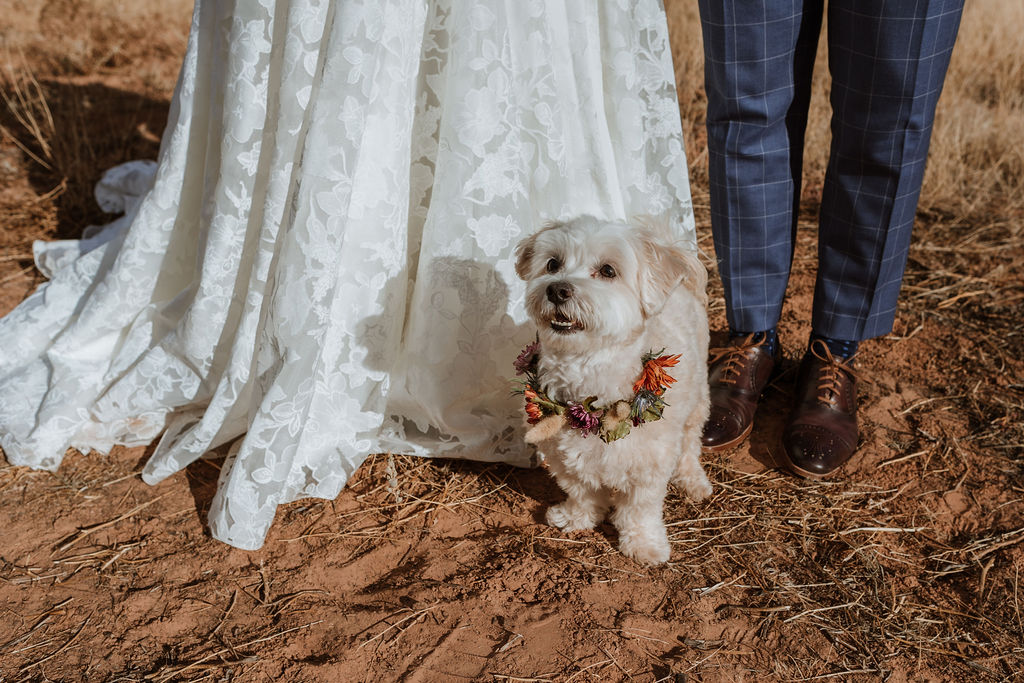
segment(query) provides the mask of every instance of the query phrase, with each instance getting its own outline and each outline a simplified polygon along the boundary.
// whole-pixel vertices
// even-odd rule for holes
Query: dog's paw
[[[577,507],[565,503],[548,508],[546,514],[546,521],[550,525],[564,531],[572,531],[593,529],[600,520],[594,519],[593,515],[584,514]]]
[[[671,549],[667,538],[649,539],[623,538],[620,542],[619,549],[624,555],[644,564],[651,565],[659,565],[669,561]]]
[[[703,501],[711,495],[713,491],[711,483],[706,477],[703,477],[696,481],[688,482],[685,484],[684,489],[689,497],[695,502]]]
[[[713,492],[712,485],[703,471],[698,471],[697,475],[691,475],[678,476],[674,478],[673,483],[683,489],[689,498],[695,502],[699,502],[704,500],[710,496]]]

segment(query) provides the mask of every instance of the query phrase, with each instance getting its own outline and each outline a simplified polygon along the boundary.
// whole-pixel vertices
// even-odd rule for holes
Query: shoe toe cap
[[[740,417],[729,411],[714,406],[711,411],[702,434],[702,445],[706,448],[724,448],[739,442],[747,435],[745,428]]]
[[[803,426],[790,429],[784,437],[784,446],[791,468],[797,473],[805,476],[820,477],[830,474],[847,462],[853,453],[856,444],[851,444],[833,432],[818,426]]]

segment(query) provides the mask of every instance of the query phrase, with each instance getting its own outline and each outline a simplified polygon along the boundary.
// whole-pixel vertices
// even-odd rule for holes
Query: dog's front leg
[[[555,466],[552,470],[556,480],[568,497],[563,503],[551,507],[547,510],[546,517],[548,524],[564,531],[570,531],[592,529],[604,519],[610,506],[610,497],[603,489],[590,486],[571,473]]]
[[[699,442],[695,438],[696,446],[689,444],[684,445],[684,451],[678,462],[672,479],[672,483],[682,488],[694,502],[700,502],[707,498],[712,492],[712,486],[699,460]]]
[[[663,507],[666,485],[659,487],[639,488],[626,492],[620,492],[613,496],[614,511],[611,520],[619,535],[619,549],[625,555],[643,563],[654,565],[664,563],[669,559],[671,550],[663,520]]]

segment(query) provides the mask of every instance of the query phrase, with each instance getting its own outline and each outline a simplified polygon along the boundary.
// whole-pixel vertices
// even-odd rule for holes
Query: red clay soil
[[[835,482],[802,482],[772,467],[799,354],[807,334],[814,258],[811,200],[801,229],[790,299],[781,328],[788,369],[769,391],[748,445],[705,461],[716,493],[698,506],[673,492],[665,508],[674,550],[668,566],[649,569],[619,555],[611,526],[566,535],[543,524],[543,511],[562,495],[545,470],[380,455],[369,460],[335,501],[306,500],[282,507],[262,551],[245,552],[211,540],[203,521],[216,485],[219,460],[203,460],[152,488],[139,479],[147,449],[117,449],[108,457],[69,454],[56,475],[0,464],[0,681],[607,681],[1018,680],[1024,667],[1024,428],[1024,331],[1021,313],[1024,260],[1018,217],[971,225],[930,218],[917,231],[895,333],[862,346],[862,444],[857,456]],[[126,158],[154,156],[168,97],[166,84],[155,90],[116,65],[83,77],[69,74],[43,81],[52,110],[76,117],[56,135],[77,166],[66,182],[37,166],[7,135],[0,144],[0,313],[10,310],[40,282],[28,256],[32,239],[74,235],[85,224],[109,219],[88,207],[91,185],[103,169]],[[719,283],[712,281],[712,328],[724,327]],[[91,130],[75,127],[99,107],[115,118]],[[701,215],[701,241],[710,254],[706,215]],[[149,57],[166,67],[174,55]],[[111,141],[110,130],[129,131]]]

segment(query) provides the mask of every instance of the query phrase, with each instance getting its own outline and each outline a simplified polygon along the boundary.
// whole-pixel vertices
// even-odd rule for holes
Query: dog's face
[[[701,291],[704,285],[698,273],[705,271],[694,255],[672,244],[668,229],[652,223],[630,225],[583,216],[563,223],[550,224],[517,245],[517,274],[527,282],[526,306],[545,343],[582,349],[610,336],[622,342],[641,332],[646,320],[659,311],[674,288],[688,278],[699,281]]]

